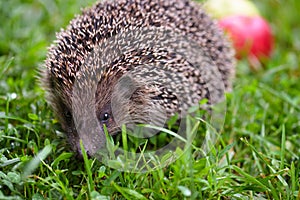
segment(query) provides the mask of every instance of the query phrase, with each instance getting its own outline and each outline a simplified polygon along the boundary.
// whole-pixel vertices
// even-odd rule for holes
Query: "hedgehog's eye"
[[[105,112],[107,113],[103,113],[100,118],[101,122],[105,123],[106,122],[108,121],[110,117],[109,113]]]

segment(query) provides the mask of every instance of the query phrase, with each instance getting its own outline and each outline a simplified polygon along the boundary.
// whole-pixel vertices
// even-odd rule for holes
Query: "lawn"
[[[45,92],[40,87],[37,79],[38,69],[42,67],[49,46],[55,38],[55,33],[67,25],[70,19],[80,12],[80,8],[92,5],[93,0],[83,1],[66,0],[62,1],[42,0],[37,1],[23,0],[1,0],[0,5],[0,199],[300,199],[300,53],[300,31],[299,18],[300,2],[296,0],[274,0],[254,1],[264,17],[270,22],[275,36],[276,45],[272,56],[263,69],[253,72],[245,60],[238,62],[233,91],[226,96],[226,115],[223,129],[218,132],[216,142],[203,154],[199,140],[195,139],[194,144],[183,151],[178,148],[175,153],[181,156],[174,162],[162,168],[142,173],[123,172],[111,166],[123,164],[118,159],[109,166],[94,159],[78,160],[71,151],[58,122],[45,100]]]

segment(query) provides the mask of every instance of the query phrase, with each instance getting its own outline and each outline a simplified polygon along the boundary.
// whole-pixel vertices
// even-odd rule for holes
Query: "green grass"
[[[73,156],[60,128],[44,98],[44,92],[39,86],[36,78],[38,74],[37,69],[42,66],[48,47],[55,38],[55,32],[66,26],[75,13],[80,13],[80,8],[92,4],[93,0],[85,1],[48,1],[10,0],[0,2],[0,169],[0,199],[169,199],[300,199],[300,91],[300,36],[299,18],[300,2],[296,0],[275,0],[255,1],[262,13],[271,23],[276,39],[276,47],[272,57],[264,69],[257,72],[251,71],[245,61],[239,62],[233,92],[227,95],[227,113],[223,130],[217,142],[204,157],[197,141],[183,153],[179,148],[175,153],[181,157],[169,166],[157,170],[144,173],[135,173],[123,172],[110,168],[94,159],[85,159],[81,163]]]

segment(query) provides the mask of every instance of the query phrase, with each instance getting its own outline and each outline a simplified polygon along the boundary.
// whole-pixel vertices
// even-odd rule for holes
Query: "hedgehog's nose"
[[[76,158],[77,157],[82,160],[83,159],[83,155],[82,151],[80,147],[80,145],[78,145],[77,152]],[[93,157],[92,156],[92,152],[86,149],[85,150],[88,157],[89,158]]]
[[[81,150],[77,152],[76,157],[77,158],[81,160],[83,160],[83,155],[81,151]],[[92,156],[90,152],[88,150],[86,153],[89,159],[90,158],[92,157]]]
[[[83,156],[81,152],[82,151],[77,151],[76,158],[80,160],[83,160]]]
[[[86,153],[89,159],[90,158],[92,157],[92,156],[90,152],[88,150]]]

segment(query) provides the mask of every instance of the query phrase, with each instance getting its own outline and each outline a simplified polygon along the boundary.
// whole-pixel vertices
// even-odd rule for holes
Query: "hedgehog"
[[[153,124],[157,126],[164,126],[165,120],[177,113],[186,114],[189,107],[196,105],[203,99],[208,99],[209,104],[217,103],[224,98],[224,93],[231,90],[235,67],[234,53],[232,47],[223,33],[218,27],[216,22],[205,13],[200,4],[187,0],[105,0],[97,3],[93,6],[84,10],[71,21],[66,29],[59,32],[56,40],[49,49],[44,68],[41,71],[41,85],[47,92],[47,99],[54,111],[74,151],[81,155],[80,139],[89,157],[95,155],[106,143],[105,131],[112,135],[117,134],[123,124],[129,127],[140,123]],[[149,137],[154,134],[150,132],[144,137]]]

